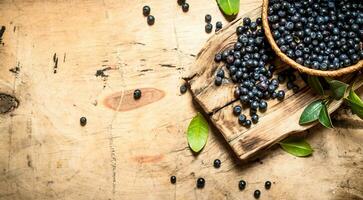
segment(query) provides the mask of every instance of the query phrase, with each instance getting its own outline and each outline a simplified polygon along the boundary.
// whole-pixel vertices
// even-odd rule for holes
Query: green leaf
[[[239,11],[240,4],[240,0],[217,0],[219,7],[225,15],[230,16],[237,15]]]
[[[320,82],[318,77],[314,76],[308,76],[308,80],[307,80],[310,87],[316,92],[321,95],[324,95],[324,90]]]
[[[200,113],[197,113],[197,114],[191,121],[188,128],[187,132],[187,136],[189,147],[196,153],[202,150],[205,145],[207,141],[209,130],[208,123]]]
[[[295,138],[291,137],[293,138],[288,138],[284,140],[279,143],[283,150],[286,151],[286,152],[298,157],[305,157],[311,155],[313,151],[309,143],[302,139]]]
[[[332,92],[333,97],[338,100],[339,99],[340,99],[345,96],[344,95],[349,85],[343,82],[336,80],[331,80],[327,79],[328,84],[329,82],[330,88],[330,89]]]
[[[306,124],[314,121],[318,119],[319,117],[320,111],[323,106],[324,105],[322,100],[316,100],[308,105],[304,110],[300,117],[299,122],[300,125]]]
[[[345,99],[350,108],[351,108],[352,112],[362,119],[363,119],[363,102],[361,98],[351,89],[347,98]]]
[[[323,105],[320,111],[319,116],[319,122],[324,126],[328,128],[333,128],[333,127],[330,116],[328,112],[326,104],[323,104]]]
[[[347,98],[348,99],[357,104],[358,105],[363,106],[363,100],[354,92],[355,91],[351,89],[349,92],[349,94]]]

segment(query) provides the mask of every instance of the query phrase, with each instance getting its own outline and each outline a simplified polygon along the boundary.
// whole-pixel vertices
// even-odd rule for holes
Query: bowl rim
[[[357,63],[353,65],[336,70],[331,71],[327,71],[312,69],[299,64],[294,60],[290,58],[280,50],[280,49],[276,43],[272,35],[267,17],[268,17],[268,8],[269,0],[263,0],[262,9],[262,24],[265,34],[266,37],[272,48],[278,57],[284,62],[293,67],[299,71],[307,74],[316,76],[335,77],[340,76],[358,71],[359,69],[363,68],[363,59],[362,59]]]

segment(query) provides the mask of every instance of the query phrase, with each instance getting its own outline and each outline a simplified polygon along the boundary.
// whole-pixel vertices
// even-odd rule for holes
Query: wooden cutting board
[[[189,85],[194,99],[209,117],[214,126],[219,130],[240,160],[245,161],[249,159],[258,153],[272,146],[288,136],[305,130],[315,125],[315,122],[305,126],[300,126],[298,122],[301,114],[306,106],[313,101],[320,98],[306,84],[297,73],[296,83],[300,88],[299,92],[294,94],[292,90],[287,90],[286,83],[280,84],[279,89],[283,89],[286,93],[284,101],[272,100],[268,100],[268,108],[266,112],[262,113],[258,113],[260,117],[259,123],[253,124],[250,128],[246,128],[238,123],[237,117],[232,114],[232,108],[241,103],[233,96],[235,85],[228,75],[220,87],[214,85],[214,79],[216,70],[224,66],[222,63],[218,65],[214,60],[215,53],[231,47],[237,38],[235,33],[236,27],[242,23],[242,19],[247,16],[253,19],[261,16],[261,8],[258,8],[235,20],[222,30],[218,32],[208,40],[204,47],[199,53],[193,67],[190,75],[186,79]],[[341,100],[332,102],[329,107],[330,113],[336,110],[342,103]],[[287,67],[276,59],[277,71]],[[242,112],[249,117],[249,108]],[[359,87],[361,82],[354,86]]]

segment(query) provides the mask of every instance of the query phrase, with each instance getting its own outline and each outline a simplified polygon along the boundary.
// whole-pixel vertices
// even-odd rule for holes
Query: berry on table
[[[183,12],[188,12],[189,8],[189,4],[188,3],[184,3],[183,2],[182,7]]]
[[[197,181],[197,188],[202,189],[200,188],[204,188],[205,184],[205,179],[203,178],[198,178]]]
[[[221,164],[221,161],[219,159],[215,159],[213,163],[213,166],[216,168],[220,168]]]
[[[150,14],[151,8],[149,6],[145,5],[143,8],[143,14],[144,16],[148,16]]]
[[[140,89],[135,89],[137,90],[134,90],[133,96],[135,100],[136,100],[140,99],[142,94]]]
[[[149,15],[148,17],[147,15],[147,21],[148,25],[153,25],[155,22],[155,17],[153,15]]]
[[[177,180],[176,176],[171,176],[170,178],[170,182],[173,184],[175,184]]]

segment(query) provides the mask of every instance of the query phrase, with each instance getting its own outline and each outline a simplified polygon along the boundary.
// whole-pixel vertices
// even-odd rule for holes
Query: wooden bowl
[[[270,29],[268,19],[267,20],[268,14],[268,8],[269,0],[263,0],[262,11],[262,16],[263,28],[268,41],[276,54],[282,61],[293,67],[301,72],[311,75],[317,76],[334,77],[340,76],[351,73],[363,68],[363,60],[361,60],[357,63],[348,67],[345,67],[337,70],[331,71],[327,71],[312,69],[299,64],[294,60],[290,58],[280,50],[273,37]]]

